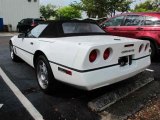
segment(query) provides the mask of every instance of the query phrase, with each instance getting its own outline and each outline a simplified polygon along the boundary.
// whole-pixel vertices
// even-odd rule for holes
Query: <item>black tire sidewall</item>
[[[154,59],[156,55],[156,49],[153,43],[151,42],[150,41],[151,53],[151,58]]]

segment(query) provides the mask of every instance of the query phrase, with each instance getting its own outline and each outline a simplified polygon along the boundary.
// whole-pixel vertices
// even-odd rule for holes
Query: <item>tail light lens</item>
[[[92,50],[89,56],[89,60],[91,63],[95,61],[97,57],[97,51],[96,50]]]
[[[149,47],[149,43],[147,43],[145,47],[145,52]]]
[[[139,48],[139,54],[141,52],[144,46],[142,43]]]
[[[36,26],[36,25],[33,21],[31,25],[32,27]]]
[[[110,54],[110,49],[108,47],[104,52],[103,56],[104,60],[107,60],[109,58]]]

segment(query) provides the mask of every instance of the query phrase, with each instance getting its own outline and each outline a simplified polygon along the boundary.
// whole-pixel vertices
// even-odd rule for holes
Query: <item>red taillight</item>
[[[70,75],[72,75],[72,71],[68,70],[67,70],[63,68],[58,67],[58,71],[62,71],[60,72]]]
[[[145,52],[149,47],[149,43],[147,43],[145,47]]]
[[[36,25],[34,22],[30,25],[33,27],[37,26]]]
[[[142,43],[139,48],[139,54],[141,52],[144,46]]]
[[[97,51],[96,50],[92,50],[89,56],[89,60],[91,63],[95,61],[97,57]]]
[[[108,47],[104,52],[103,56],[104,60],[108,59],[110,55],[110,49]]]
[[[66,70],[66,74],[71,75],[72,75],[72,72],[68,70]]]

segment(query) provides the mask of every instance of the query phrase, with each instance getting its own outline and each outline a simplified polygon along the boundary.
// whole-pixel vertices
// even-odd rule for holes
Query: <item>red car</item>
[[[108,19],[99,25],[106,31],[106,32],[112,35],[120,36],[125,37],[135,38],[145,40],[149,40],[151,45],[151,58],[154,58],[159,51],[160,47],[160,12],[148,12],[144,13],[129,13],[118,15],[109,19]]]

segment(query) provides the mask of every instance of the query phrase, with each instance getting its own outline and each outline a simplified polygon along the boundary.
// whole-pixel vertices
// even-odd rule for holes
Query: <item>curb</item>
[[[0,37],[1,37],[14,36],[20,34],[16,32],[13,33],[7,32],[0,32]]]

